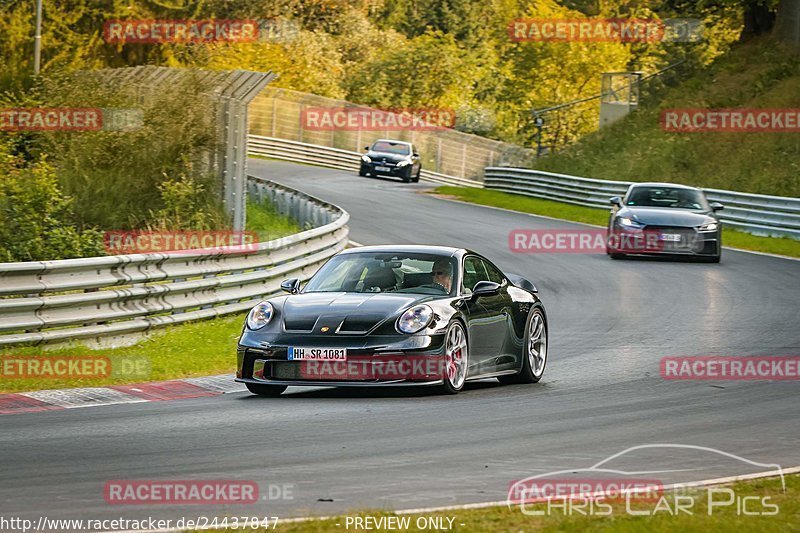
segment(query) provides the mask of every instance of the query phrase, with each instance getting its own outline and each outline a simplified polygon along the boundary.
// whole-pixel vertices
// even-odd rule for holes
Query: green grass
[[[236,342],[243,323],[243,315],[233,315],[228,317],[167,327],[134,345],[120,348],[95,350],[85,346],[79,346],[49,350],[45,353],[38,347],[5,348],[0,355],[55,357],[111,357],[113,371],[115,358],[137,358],[148,362],[149,370],[145,375],[138,374],[130,377],[106,377],[84,378],[67,377],[49,378],[0,378],[0,393],[20,392],[33,390],[104,386],[118,384],[164,380],[235,372],[236,352]]]
[[[462,201],[538,215],[602,226],[606,226],[608,222],[608,211],[601,209],[585,207],[530,197],[483,189],[451,186],[440,186],[435,189],[434,193]],[[723,234],[723,245],[729,247],[800,258],[800,241],[787,238],[779,238],[761,237],[738,231],[726,229]]]
[[[20,392],[33,390],[99,386],[173,379],[235,372],[236,342],[241,331],[244,313],[216,319],[189,323],[156,330],[150,337],[130,346],[111,349],[95,349],[82,345],[47,350],[46,354],[41,347],[3,348],[0,352],[0,356],[39,356],[51,358],[70,357],[107,357],[111,359],[112,375],[89,378],[70,377],[46,378],[9,378],[7,374],[0,374],[0,393]],[[269,204],[260,205],[250,201],[247,213],[247,230],[257,232],[262,239],[272,239],[299,232],[301,228],[293,221],[281,215]],[[119,360],[128,358],[146,362],[147,372],[121,376],[114,371]]]
[[[594,178],[627,181],[667,181],[702,187],[795,197],[800,196],[800,133],[670,133],[662,130],[659,121],[661,109],[673,108],[800,108],[800,53],[768,38],[761,38],[738,46],[715,62],[710,68],[700,71],[664,93],[662,100],[643,98],[644,106],[621,121],[585,137],[581,141],[559,153],[540,159],[535,166],[542,170]]]
[[[719,532],[740,531],[753,533],[800,531],[800,476],[786,476],[786,492],[783,493],[779,479],[769,479],[741,482],[729,486],[737,498],[754,497],[758,500],[748,500],[748,510],[762,509],[769,512],[768,505],[778,505],[778,512],[773,516],[738,516],[736,505],[713,507],[709,516],[707,503],[708,493],[706,489],[696,489],[686,495],[693,498],[691,507],[685,499],[686,508],[693,513],[671,515],[661,507],[662,511],[651,516],[633,516],[626,512],[624,503],[613,505],[609,516],[582,516],[576,513],[566,517],[564,511],[555,510],[544,516],[524,515],[516,505],[510,509],[506,506],[471,510],[453,510],[409,515],[411,527],[394,531],[423,531],[415,526],[416,519],[423,516],[453,518],[453,530],[463,532],[583,531],[624,532]],[[277,530],[286,533],[303,533],[356,530],[352,524],[346,528],[345,516],[375,517],[392,516],[391,512],[362,510],[330,519],[288,523],[278,522]],[[631,509],[653,513],[659,502],[646,503],[632,503]],[[671,510],[675,508],[672,492],[666,490],[664,498]],[[721,502],[726,496],[718,492],[714,501]],[[256,530],[262,532],[273,531],[269,528]],[[536,509],[546,509],[543,505]],[[230,529],[217,531],[236,531]]]
[[[258,233],[261,241],[269,240],[300,232],[302,229],[298,224],[291,219],[280,214],[272,204],[266,203],[259,203],[252,201],[248,201],[247,205],[246,230]]]

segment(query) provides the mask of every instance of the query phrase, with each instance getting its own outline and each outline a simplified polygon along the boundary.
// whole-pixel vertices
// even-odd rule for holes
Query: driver
[[[682,208],[688,208],[693,209],[698,207],[693,200],[690,195],[690,194],[679,190],[678,194],[678,198],[677,207]]]
[[[452,265],[450,260],[446,258],[440,258],[435,261],[433,266],[432,273],[433,284],[442,287],[449,294],[451,290],[452,280]]]

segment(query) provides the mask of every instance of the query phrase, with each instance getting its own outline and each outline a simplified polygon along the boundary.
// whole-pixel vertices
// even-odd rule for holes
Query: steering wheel
[[[418,287],[423,288],[429,288],[439,290],[444,294],[448,294],[449,292],[444,286],[436,282],[433,282],[430,284],[421,285]]]
[[[384,292],[396,292],[396,286],[390,286],[385,288],[375,285],[377,286],[364,287],[363,292],[373,293]]]

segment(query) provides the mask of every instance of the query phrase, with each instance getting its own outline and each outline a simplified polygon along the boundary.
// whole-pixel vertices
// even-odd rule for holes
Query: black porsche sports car
[[[421,160],[416,148],[409,142],[386,139],[379,139],[370,146],[365,147],[366,153],[361,158],[359,176],[384,176],[399,177],[405,182],[418,182],[421,171]]]
[[[715,212],[723,209],[723,205],[715,202],[709,203],[701,189],[669,183],[638,183],[630,186],[624,198],[613,197],[609,200],[612,205],[609,221],[607,254],[616,260],[630,254],[693,256],[703,261],[719,262],[721,255],[721,223]]]
[[[466,381],[494,377],[505,383],[533,383],[541,380],[547,360],[547,317],[534,285],[523,277],[503,273],[487,259],[469,250],[434,246],[368,246],[344,250],[327,261],[302,289],[299,279],[285,280],[280,287],[289,294],[259,302],[248,314],[238,345],[237,381],[243,382],[252,393],[275,397],[291,385],[336,386],[379,386],[434,385],[450,395],[461,391]]]

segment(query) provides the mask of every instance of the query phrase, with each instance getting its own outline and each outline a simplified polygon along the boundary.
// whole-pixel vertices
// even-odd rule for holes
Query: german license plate
[[[676,242],[680,242],[681,240],[681,234],[661,233],[660,237],[662,241]]]
[[[389,172],[390,170],[390,168],[385,166],[376,166],[375,169],[376,171],[383,172]]]
[[[288,352],[288,360],[308,360],[331,361],[347,361],[347,348],[320,348],[298,347],[289,347]]]

